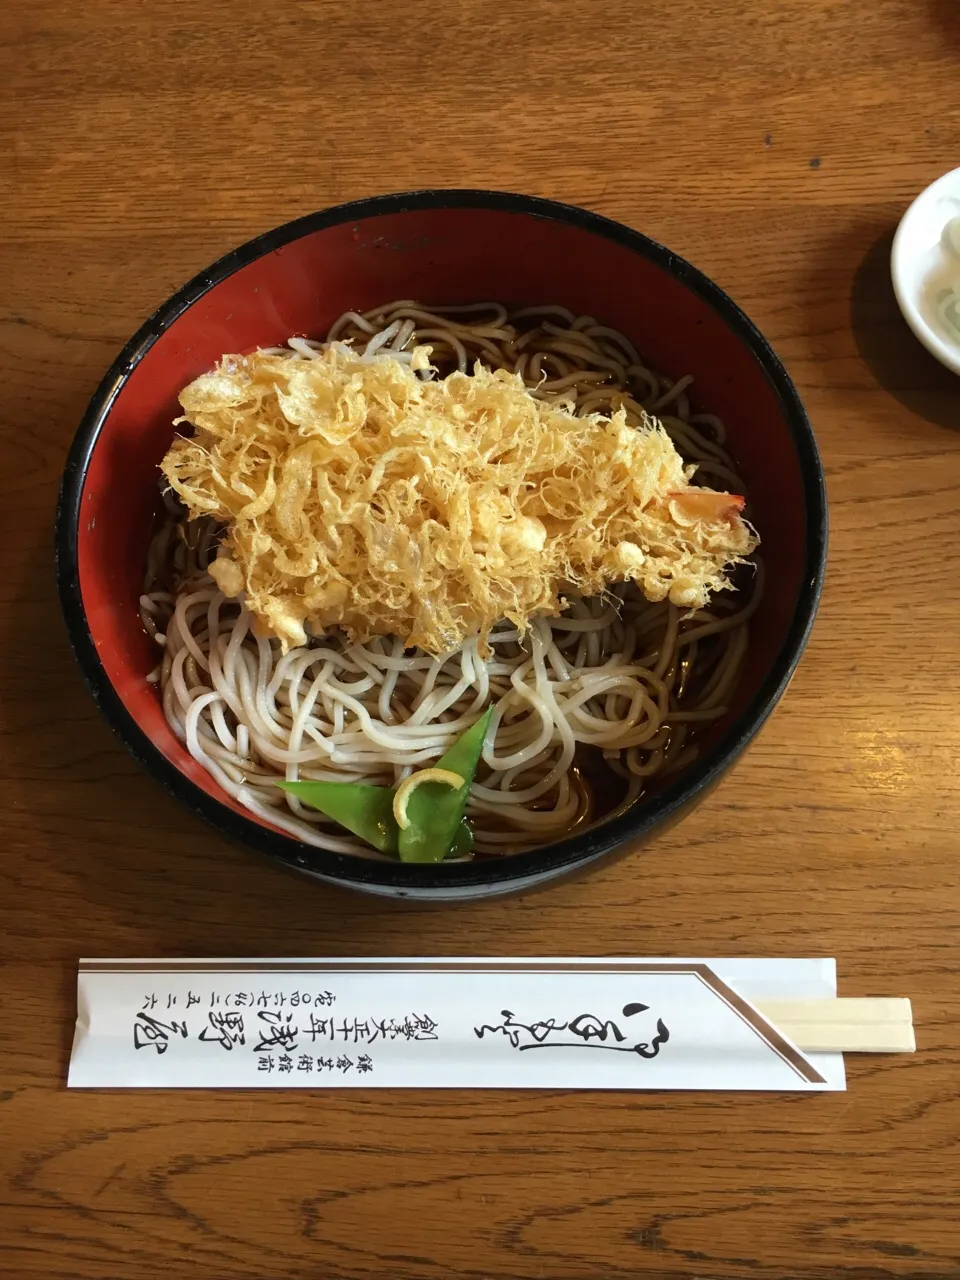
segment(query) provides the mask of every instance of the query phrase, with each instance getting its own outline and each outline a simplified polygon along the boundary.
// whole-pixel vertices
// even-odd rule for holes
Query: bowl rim
[[[907,283],[912,276],[908,264],[912,257],[911,237],[924,209],[942,194],[952,194],[960,200],[960,166],[943,174],[932,182],[914,198],[903,214],[895,232],[890,253],[890,270],[895,295],[901,312],[914,335],[930,354],[952,372],[960,377],[960,349],[943,339],[925,317],[918,303],[915,290]]]
[[[763,726],[791,680],[813,625],[822,591],[827,553],[827,512],[825,480],[813,429],[795,386],[767,340],[727,293],[686,260],[644,234],[595,212],[546,198],[494,190],[429,188],[359,199],[307,214],[251,238],[193,277],[148,317],[119,353],[90,399],[70,447],[60,486],[54,531],[56,582],[69,640],[87,687],[102,714],[132,756],[184,806],[228,838],[320,879],[400,896],[437,896],[538,882],[584,866],[640,839],[678,814],[718,781]],[[778,398],[797,453],[807,515],[804,575],[796,607],[784,642],[760,689],[722,739],[658,795],[609,823],[533,851],[466,863],[408,864],[327,851],[307,845],[244,816],[207,794],[164,756],[129,713],[102,666],[84,609],[79,580],[79,511],[87,472],[103,426],[126,380],[157,340],[204,294],[238,270],[282,246],[330,226],[392,214],[444,208],[502,211],[558,221],[612,241],[665,269],[710,306],[749,349]]]

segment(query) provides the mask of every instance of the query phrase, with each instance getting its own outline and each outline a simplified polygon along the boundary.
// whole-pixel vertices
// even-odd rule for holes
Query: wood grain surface
[[[597,1280],[641,1276],[686,1280],[953,1280],[960,1277],[958,938],[960,823],[960,383],[922,352],[897,314],[886,269],[892,230],[913,195],[960,160],[960,11],[955,0],[526,0],[526,4],[214,0],[14,0],[0,12],[0,407],[2,422],[0,875],[0,1276],[15,1278],[249,1277],[253,1280]],[[833,543],[821,616],[797,678],[758,743],[707,804],[643,855],[536,896],[457,909],[407,910],[314,887],[216,839],[135,768],[93,710],[67,650],[52,586],[51,528],[59,470],[84,404],[122,342],[175,287],[236,243],[289,218],[348,198],[430,184],[491,186],[562,198],[623,220],[684,253],[734,295],[775,344],[807,401],[828,471]],[[836,955],[844,994],[913,997],[919,1049],[915,1056],[850,1060],[847,1094],[797,1097],[445,1093],[66,1093],[78,955],[556,954]]]

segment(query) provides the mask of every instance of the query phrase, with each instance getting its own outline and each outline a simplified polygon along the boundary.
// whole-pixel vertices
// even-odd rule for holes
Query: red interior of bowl
[[[806,528],[803,488],[797,453],[774,390],[748,346],[712,307],[665,269],[624,246],[586,229],[529,214],[478,208],[448,208],[383,214],[314,231],[236,271],[195,302],[159,337],[120,390],[95,446],[83,489],[78,537],[80,587],[89,628],[105,671],[131,716],[169,760],[206,792],[243,813],[181,747],[166,724],[156,693],[143,679],[158,657],[142,628],[137,607],[157,495],[158,465],[173,435],[180,388],[224,355],[281,343],[290,335],[322,336],[338,315],[400,298],[450,304],[492,299],[521,304],[557,302],[627,333],[651,367],[670,376],[695,375],[692,396],[696,405],[725,419],[731,449],[748,486],[768,572],[764,600],[755,619],[748,662],[731,716],[738,714],[757,691],[787,636],[804,573]]]

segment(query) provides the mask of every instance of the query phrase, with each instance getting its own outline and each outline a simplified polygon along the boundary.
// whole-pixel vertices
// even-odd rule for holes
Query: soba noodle
[[[697,755],[696,728],[725,715],[748,644],[748,621],[760,598],[759,572],[740,576],[740,588],[691,616],[666,602],[651,604],[631,585],[618,586],[607,599],[574,597],[562,617],[535,619],[525,638],[504,623],[491,636],[493,655],[482,660],[474,640],[444,659],[405,650],[397,637],[380,637],[355,645],[339,634],[318,636],[283,655],[278,642],[257,637],[242,605],[221,595],[206,570],[218,547],[218,529],[210,520],[186,521],[182,506],[167,493],[164,519],[151,547],[141,608],[142,623],[164,653],[150,680],[158,684],[167,721],[195,759],[244,807],[302,841],[329,850],[381,857],[276,785],[277,778],[364,782],[391,786],[434,761],[494,702],[491,729],[467,807],[479,855],[505,854],[546,844],[628,808],[659,778],[682,769]],[[742,494],[719,418],[691,410],[688,376],[673,382],[648,368],[625,335],[556,305],[509,311],[500,304],[425,308],[409,300],[339,317],[327,337],[372,354],[385,351],[409,363],[414,344],[430,344],[439,375],[481,363],[518,372],[536,397],[570,399],[578,412],[609,412],[622,406],[637,421],[644,410],[659,418],[686,461],[697,463],[697,482]],[[296,336],[274,353],[310,361],[323,344]]]

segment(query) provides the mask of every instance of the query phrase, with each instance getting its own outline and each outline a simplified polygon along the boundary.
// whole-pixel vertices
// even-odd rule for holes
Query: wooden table
[[[479,3],[235,3],[35,0],[3,9],[0,72],[0,382],[3,386],[2,763],[3,888],[0,903],[0,1276],[140,1279],[157,1275],[329,1280],[601,1280],[642,1275],[684,1280],[960,1278],[957,932],[960,897],[960,597],[955,564],[960,528],[960,384],[923,353],[897,315],[886,270],[892,230],[914,193],[960,160],[960,17],[954,0],[797,0]],[[59,468],[84,404],[121,343],[176,286],[231,246],[285,219],[347,198],[427,184],[484,185],[559,197],[622,219],[688,256],[734,295],[778,347],[812,414],[829,476],[833,547],[820,620],[793,687],[759,742],[710,802],[641,857],[537,896],[458,909],[407,911],[301,883],[199,827],[130,762],[95,712],[68,654],[52,586],[50,533]],[[913,996],[919,1047],[916,1056],[851,1060],[847,1094],[771,1097],[396,1093],[66,1093],[78,955],[557,954],[836,955],[844,994]]]

